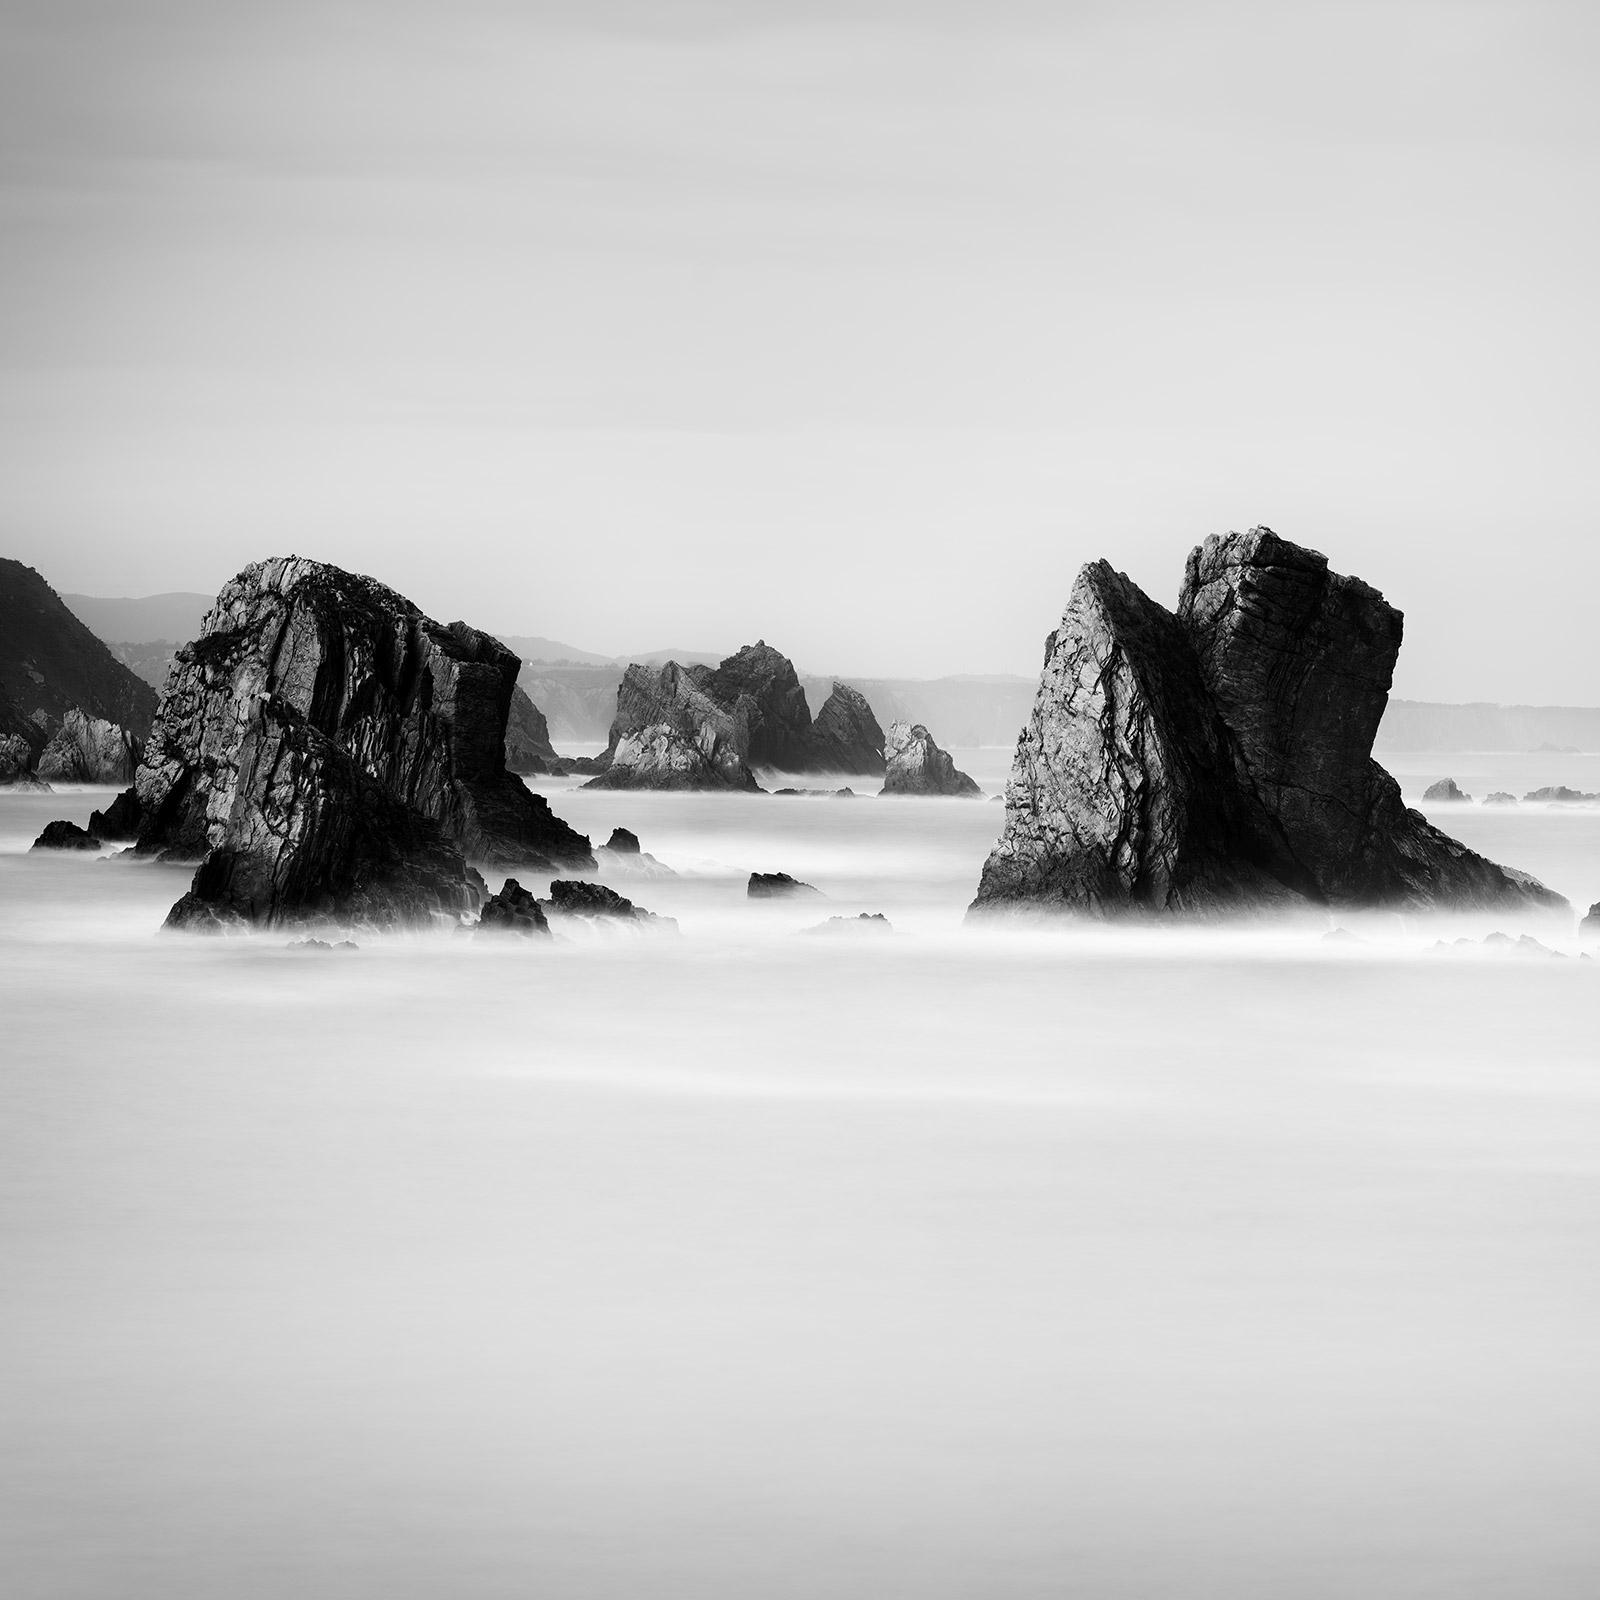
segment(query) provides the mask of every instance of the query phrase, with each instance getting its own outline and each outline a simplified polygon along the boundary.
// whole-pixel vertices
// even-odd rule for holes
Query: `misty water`
[[[109,791],[0,796],[0,1589],[16,1597],[806,1597],[1570,1597],[1600,1590],[1594,1461],[1600,1456],[1600,961],[1582,959],[1575,921],[1441,924],[1397,915],[1238,928],[974,932],[961,923],[1003,809],[984,801],[613,794],[533,779],[596,842],[623,824],[676,876],[606,878],[682,930],[531,946],[452,937],[361,939],[357,952],[291,951],[284,935],[209,941],[155,933],[189,874],[175,867],[25,851],[51,817],[84,821]],[[1600,896],[1600,807],[1437,807],[1433,821],[1586,906]],[[1600,791],[1600,756],[1387,757],[1410,797],[1448,773],[1474,794],[1557,782]],[[744,898],[750,871],[789,871],[827,898],[767,905]],[[1559,956],[1449,943],[1494,930],[1534,934]],[[894,934],[809,935],[809,925],[884,911]],[[992,795],[1009,752],[954,752]]]

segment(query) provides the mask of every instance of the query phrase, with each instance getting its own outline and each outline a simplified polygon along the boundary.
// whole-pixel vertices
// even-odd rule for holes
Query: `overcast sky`
[[[609,651],[770,640],[812,669],[869,672],[1033,671],[1080,563],[1105,555],[1170,605],[1190,546],[1208,532],[1265,522],[1381,587],[1408,615],[1396,692],[1425,698],[1600,702],[1600,427],[1599,5],[1499,4],[1178,5],[499,3],[2,0],[0,11],[0,544],[65,590],[114,595],[215,588],[249,559],[294,549],[374,573],[437,614]]]

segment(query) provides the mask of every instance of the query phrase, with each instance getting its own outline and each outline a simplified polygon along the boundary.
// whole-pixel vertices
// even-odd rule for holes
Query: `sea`
[[[0,795],[0,1585],[10,1600],[1592,1600],[1600,1589],[1600,948],[1576,924],[1600,892],[1600,805],[1429,806],[1431,819],[1492,858],[1530,870],[1574,902],[1570,918],[1437,919],[1390,914],[1194,927],[969,928],[962,917],[1001,825],[1008,750],[956,750],[984,799],[707,795],[606,793],[530,778],[595,843],[626,826],[652,858],[603,880],[675,922],[541,942],[355,935],[356,949],[293,948],[287,934],[198,939],[159,931],[188,871],[104,855],[28,853],[47,820],[84,821],[110,790]],[[1475,795],[1560,783],[1600,792],[1600,755],[1391,755],[1409,799],[1445,775]],[[787,871],[818,893],[770,903],[746,897],[749,873]]]

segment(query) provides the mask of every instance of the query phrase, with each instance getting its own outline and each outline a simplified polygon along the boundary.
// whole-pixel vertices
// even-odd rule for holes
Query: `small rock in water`
[[[789,874],[779,872],[770,874],[752,873],[748,881],[747,896],[752,899],[777,898],[821,894],[815,887],[794,878]]]
[[[836,916],[802,931],[809,934],[822,934],[893,933],[892,926],[883,913],[861,913],[856,917]]]
[[[603,847],[617,854],[639,854],[641,849],[639,838],[630,830],[617,826]]]
[[[580,880],[556,880],[550,885],[550,898],[539,903],[541,910],[549,915],[645,924],[676,931],[676,919],[652,914],[604,885]]]
[[[1517,805],[1517,799],[1514,795],[1503,791],[1497,791],[1488,795],[1482,803],[1486,805]]]
[[[90,814],[89,830],[103,840],[124,841],[136,839],[139,830],[142,814],[136,788],[130,787],[120,793],[104,811],[96,810]]]
[[[514,878],[507,878],[499,893],[491,897],[484,903],[477,927],[479,933],[502,934],[522,937],[551,936],[548,922],[536,898]]]
[[[93,834],[67,820],[57,820],[48,824],[35,841],[31,849],[36,850],[46,849],[61,850],[97,851],[102,848],[102,841]]]
[[[1444,778],[1430,785],[1424,791],[1423,800],[1428,801],[1469,802],[1472,797],[1461,790],[1452,778]]]

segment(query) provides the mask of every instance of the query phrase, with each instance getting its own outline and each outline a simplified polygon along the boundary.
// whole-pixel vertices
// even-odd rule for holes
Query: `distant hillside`
[[[185,592],[175,592],[136,598],[106,598],[67,593],[60,598],[100,639],[109,642],[171,641],[175,647],[198,637],[202,621],[214,602],[214,595]]]
[[[0,698],[27,717],[43,711],[54,724],[73,706],[121,725],[142,738],[147,736],[159,699],[154,689],[122,664],[36,571],[14,560],[0,558]]]
[[[1390,700],[1375,746],[1379,751],[1441,751],[1526,752],[1546,748],[1600,751],[1600,707],[1503,706],[1485,703],[1453,704]]]

